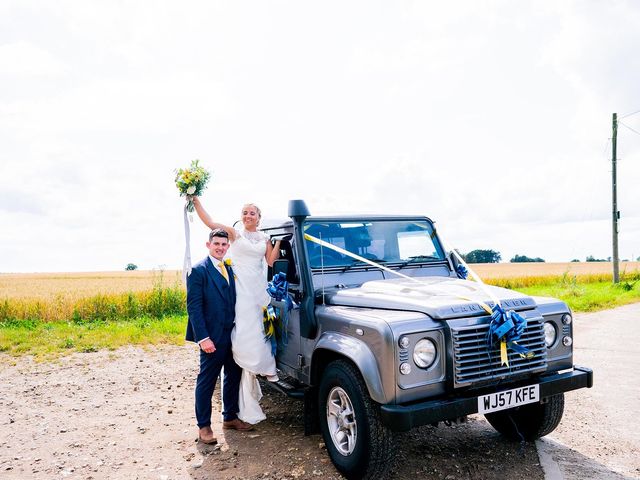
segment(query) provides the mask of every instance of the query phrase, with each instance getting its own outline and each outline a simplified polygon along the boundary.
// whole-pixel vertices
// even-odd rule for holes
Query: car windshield
[[[379,263],[388,264],[394,263],[401,264],[442,261],[445,257],[431,224],[425,220],[377,220],[368,222],[308,222],[304,225],[307,250],[311,267],[316,268],[341,266],[348,267],[365,263],[354,257],[359,257]],[[332,246],[321,245],[324,241]]]

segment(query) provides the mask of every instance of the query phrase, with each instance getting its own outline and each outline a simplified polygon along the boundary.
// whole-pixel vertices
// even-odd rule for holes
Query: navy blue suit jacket
[[[224,337],[228,338],[235,321],[235,313],[236,291],[233,270],[225,264],[229,278],[229,283],[213,265],[208,256],[193,267],[191,273],[187,278],[187,300],[188,322],[186,336],[186,340],[198,342],[208,337],[213,341],[214,345],[223,341]]]

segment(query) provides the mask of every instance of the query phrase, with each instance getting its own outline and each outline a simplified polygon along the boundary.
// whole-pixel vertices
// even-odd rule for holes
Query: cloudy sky
[[[640,257],[640,112],[640,17],[640,5],[634,1],[321,1],[57,1],[1,0],[0,15],[0,272],[121,270],[130,261],[142,268],[181,268],[184,250],[182,202],[173,183],[174,171],[197,157],[214,176],[202,200],[214,219],[232,224],[244,202],[259,203],[266,218],[285,218],[288,199],[304,197],[313,213],[421,213],[433,218],[447,243],[464,251],[492,247],[507,260],[517,253],[558,261],[611,256],[611,114],[622,116],[618,139],[618,186],[621,259]],[[193,257],[203,256],[206,230],[196,219],[192,229]]]

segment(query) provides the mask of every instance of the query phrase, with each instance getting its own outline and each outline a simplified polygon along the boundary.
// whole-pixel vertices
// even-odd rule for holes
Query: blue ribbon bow
[[[525,347],[516,343],[520,339],[526,328],[527,323],[525,318],[512,310],[505,311],[500,305],[496,304],[492,309],[491,321],[489,326],[488,341],[490,348],[494,343],[494,337],[499,342],[504,341],[508,347],[524,358],[530,358],[534,356],[534,352],[530,351]]]
[[[289,296],[288,291],[288,282],[286,279],[286,273],[282,272],[275,274],[271,282],[269,282],[266,291],[274,300],[279,301],[285,301],[286,306],[287,310],[291,310],[293,306],[292,300]]]
[[[466,267],[464,265],[460,264],[459,263],[456,269],[456,273],[459,279],[466,279],[468,275],[468,271]]]

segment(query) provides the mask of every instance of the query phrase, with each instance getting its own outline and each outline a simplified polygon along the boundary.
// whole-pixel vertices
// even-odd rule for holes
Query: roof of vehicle
[[[432,224],[436,223],[428,217],[421,215],[380,215],[364,214],[360,215],[350,214],[345,215],[319,216],[310,216],[306,218],[305,222],[364,222],[387,221],[401,221],[414,220],[426,221]],[[277,220],[265,221],[261,229],[262,231],[284,228],[289,228],[293,227],[293,221],[289,219],[287,220]]]

